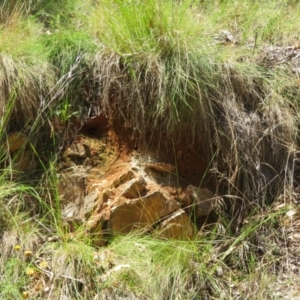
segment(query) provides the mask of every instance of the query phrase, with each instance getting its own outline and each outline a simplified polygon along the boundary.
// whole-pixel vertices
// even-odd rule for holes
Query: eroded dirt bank
[[[174,239],[193,239],[197,234],[197,229],[223,202],[214,191],[205,187],[205,176],[209,166],[209,161],[201,152],[201,146],[194,146],[182,143],[174,145],[167,150],[156,145],[146,149],[141,146],[138,141],[132,138],[131,131],[118,121],[114,124],[101,115],[87,121],[80,127],[73,141],[62,154],[58,179],[63,218],[66,231],[75,231],[77,227],[84,226],[96,245],[104,245],[111,236],[137,229]]]
[[[212,98],[212,110],[215,114],[215,123],[207,122],[207,135],[201,133],[194,142],[184,136],[183,129],[178,140],[175,128],[169,136],[165,128],[157,126],[154,131],[145,133],[142,140],[137,138],[133,131],[134,124],[129,113],[127,118],[108,118],[101,114],[82,123],[73,117],[66,126],[54,120],[50,121],[61,147],[56,183],[58,187],[58,209],[62,223],[58,226],[67,241],[78,234],[85,237],[97,252],[106,249],[115,236],[137,230],[145,234],[166,239],[201,240],[201,235],[210,234],[209,226],[202,230],[206,224],[216,224],[218,237],[209,237],[209,241],[216,244],[220,261],[226,261],[217,277],[224,277],[223,268],[229,275],[231,271],[246,274],[251,266],[252,252],[256,259],[275,261],[270,272],[278,277],[280,287],[277,296],[281,298],[288,279],[297,277],[299,273],[299,264],[296,253],[299,246],[299,207],[298,146],[294,139],[296,128],[292,118],[292,109],[266,103],[264,96],[246,89],[248,82],[236,75],[232,69],[224,67],[233,90],[219,99]],[[36,168],[38,162],[28,143],[26,133],[14,132],[8,134],[7,147],[17,172]],[[178,130],[189,124],[187,118],[177,126]],[[201,132],[203,124],[195,123],[196,133]],[[238,300],[242,288],[233,288]],[[265,226],[265,219],[271,222],[274,214],[274,224]],[[284,210],[282,217],[276,218],[279,210]],[[245,290],[250,287],[245,282]]]
[[[155,143],[146,149],[133,138],[130,128],[126,128],[122,122],[112,123],[102,115],[86,122],[78,132],[73,142],[63,153],[58,181],[65,231],[70,234],[83,226],[85,230],[85,234],[91,238],[93,245],[98,246],[105,246],[113,236],[139,230],[144,233],[163,238],[191,240],[202,234],[201,229],[203,225],[217,220],[219,212],[226,210],[226,204],[223,198],[218,194],[216,185],[209,178],[210,160],[205,154],[204,145],[193,146],[183,143],[171,145],[167,148]],[[278,233],[262,231],[256,242],[258,251],[265,253],[269,251],[279,251],[277,267],[270,273],[278,275],[278,284],[273,293],[276,297],[284,297],[294,299],[298,299],[297,287],[293,286],[292,291],[287,291],[287,278],[293,278],[294,283],[299,279],[295,277],[299,269],[299,264],[295,254],[295,248],[299,243],[299,213],[294,209],[290,209],[280,220],[278,230],[282,231],[283,239],[278,239]],[[273,203],[274,211],[298,202],[297,197],[285,198],[281,197]],[[237,298],[240,292],[240,286],[235,291]],[[265,245],[260,239],[268,241]],[[242,224],[247,224],[248,218]],[[274,244],[270,247],[271,240]],[[275,287],[270,285],[270,290]]]

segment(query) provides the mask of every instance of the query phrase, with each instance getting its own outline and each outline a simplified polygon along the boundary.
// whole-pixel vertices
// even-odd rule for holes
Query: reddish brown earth
[[[197,224],[191,216],[191,212],[196,213],[196,219],[207,218],[221,203],[210,184],[210,190],[205,187],[205,175],[209,165],[209,161],[206,157],[203,145],[191,145],[184,143],[161,147],[158,143],[152,143],[150,149],[142,148],[137,140],[133,138],[132,131],[121,123],[114,124],[102,116],[86,121],[79,131],[70,148],[81,145],[86,149],[86,156],[78,159],[78,154],[64,155],[62,175],[66,178],[72,178],[73,182],[64,187],[64,193],[60,194],[67,203],[76,202],[78,213],[73,216],[64,218],[68,231],[76,231],[76,226],[84,224],[87,234],[93,238],[95,246],[102,246],[110,236],[120,232],[125,233],[138,228],[148,232],[159,233],[168,238],[183,239],[192,239],[197,232]],[[276,238],[275,242],[280,250],[276,269],[270,272],[278,278],[275,284],[273,280],[267,285],[276,299],[300,299],[299,285],[300,263],[298,257],[298,251],[300,244],[299,225],[300,215],[297,209],[282,219],[280,239]],[[64,194],[67,190],[71,192],[66,198]]]
[[[161,145],[161,141],[158,138],[152,137],[151,145],[147,145],[148,147],[140,145],[138,140],[134,137],[131,129],[126,127],[126,124],[122,123],[121,121],[115,122],[110,121],[102,115],[86,121],[78,133],[86,137],[97,139],[105,140],[115,152],[120,160],[125,161],[132,155],[133,151],[146,152],[151,151],[151,156],[155,157],[158,161],[162,161],[176,166],[176,171],[180,177],[189,184],[198,185],[203,179],[209,167],[209,159],[205,153],[205,150],[203,145],[196,144],[192,145],[187,142],[176,143],[173,145],[171,144]]]
[[[166,238],[177,239],[192,239],[196,236],[202,219],[206,219],[223,203],[216,194],[211,184],[207,190],[205,174],[209,165],[203,145],[191,145],[183,143],[163,147],[153,142],[150,148],[141,147],[138,140],[134,139],[130,128],[119,122],[113,123],[103,116],[99,116],[85,122],[82,127],[78,120],[73,120],[73,130],[65,141],[65,148],[61,156],[60,171],[58,177],[58,185],[64,223],[64,231],[71,236],[83,227],[84,233],[91,238],[95,246],[103,246],[114,234],[127,233],[136,229]],[[289,202],[285,199],[272,205],[285,206],[289,208],[287,212],[280,220],[277,233],[261,235],[275,245],[278,253],[274,255],[274,269],[269,271],[278,279],[270,281],[267,285],[275,299],[300,299],[299,279],[300,269],[299,253],[300,241],[300,226],[299,199],[293,203]],[[10,152],[12,156],[23,146],[26,139],[22,134],[12,133],[8,137]],[[31,162],[21,158],[20,170],[25,170],[30,166]],[[245,291],[249,283],[245,282]],[[244,287],[237,287],[238,292]],[[25,151],[30,150],[25,147]]]
[[[153,232],[158,231],[169,237],[176,238],[192,238],[197,232],[195,224],[189,219],[193,211],[193,220],[209,215],[218,205],[218,199],[213,192],[203,188],[200,184],[203,180],[208,164],[203,157],[200,146],[181,143],[172,147],[154,151],[155,147],[154,143],[148,148],[142,148],[137,140],[133,138],[132,131],[120,122],[113,123],[103,116],[99,116],[85,122],[81,127],[77,121],[73,122],[77,128],[77,133],[72,142],[65,150],[62,156],[61,171],[59,178],[59,188],[66,231],[74,231],[79,226],[84,225],[87,233],[95,240],[95,245],[105,245],[105,237],[120,233],[124,233],[136,229]]]

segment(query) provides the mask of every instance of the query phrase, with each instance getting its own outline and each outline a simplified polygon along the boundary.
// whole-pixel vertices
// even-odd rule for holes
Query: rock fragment
[[[146,165],[146,169],[147,168],[160,172],[167,173],[171,173],[175,171],[176,169],[177,168],[173,165],[164,163],[150,163]]]
[[[17,151],[12,155],[13,165],[13,169],[17,171],[25,171],[27,170],[36,168],[38,164],[35,158],[34,152],[31,150],[23,150],[25,151],[19,150],[21,151]]]
[[[162,218],[168,215],[173,212],[179,208],[177,204],[174,199],[168,198],[161,192],[158,190],[142,198],[130,200],[128,200],[123,203],[112,208],[111,211],[110,219],[108,222],[108,227],[110,231],[114,234],[123,233],[127,233],[135,229],[149,229],[157,222]]]
[[[8,150],[11,154],[12,153],[22,148],[26,144],[27,140],[27,136],[23,134],[20,132],[14,132],[8,134],[6,142],[4,144],[4,148]]]
[[[97,247],[104,246],[106,243],[104,236],[103,230],[105,219],[104,221],[104,216],[101,214],[98,214],[94,215],[87,221],[86,226],[86,231],[90,237],[91,241],[94,246],[99,246]]]
[[[83,211],[82,213],[85,218],[89,217],[90,215],[94,210],[97,204],[98,204],[99,196],[100,193],[98,189],[93,190],[91,193],[86,196],[85,197],[83,201]]]
[[[82,208],[85,196],[85,184],[84,179],[81,175],[71,174],[59,174],[57,187],[61,205],[62,213],[62,217],[66,219],[67,218],[74,218],[79,216]]]
[[[183,240],[189,240],[194,238],[195,234],[196,231],[194,226],[191,222],[187,214],[184,210],[180,209],[179,209],[164,220],[163,220],[158,229],[160,235],[170,239]]]
[[[142,177],[138,177],[140,178],[136,178],[132,179],[123,185],[121,187],[121,197],[129,198],[130,199],[137,198],[142,196],[145,189],[146,183],[145,179]]]
[[[63,155],[64,158],[68,157],[73,158],[71,157],[86,158],[87,155],[86,150],[83,144],[79,143],[73,143],[70,147],[66,149]]]
[[[217,202],[217,198],[213,196],[215,195],[209,189],[205,188],[199,188],[192,185],[189,185],[186,189],[183,196],[181,198],[181,203],[182,201],[184,207],[186,207],[193,213],[194,213],[197,218],[200,217],[206,216],[210,214],[216,206]]]
[[[130,170],[129,171],[125,173],[120,176],[115,180],[114,181],[112,185],[112,188],[117,188],[121,185],[130,180],[134,177],[134,173]]]

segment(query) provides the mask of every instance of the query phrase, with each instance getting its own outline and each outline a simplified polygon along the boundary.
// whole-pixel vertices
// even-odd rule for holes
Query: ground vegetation
[[[300,293],[292,283],[299,269],[296,254],[299,207],[299,102],[300,47],[299,40],[300,4],[294,0],[244,1],[187,1],[154,1],[88,0],[82,1],[0,0],[0,162],[1,166],[0,183],[0,299],[191,299],[283,299],[284,295],[296,300]],[[178,156],[173,149],[182,144],[197,148],[204,164],[204,172],[196,178],[179,178],[200,186],[207,185],[223,199],[221,209],[198,227],[198,237],[192,241],[167,240],[136,232],[111,239],[105,247],[96,247],[82,229],[68,235],[64,230],[56,177],[64,149],[70,145],[85,122],[102,114],[110,121],[129,129],[127,138],[140,150],[166,153],[175,165]],[[35,161],[25,171],[16,167],[27,151],[34,153]],[[27,138],[18,149],[19,154],[12,150],[14,143],[9,139],[14,131]]]

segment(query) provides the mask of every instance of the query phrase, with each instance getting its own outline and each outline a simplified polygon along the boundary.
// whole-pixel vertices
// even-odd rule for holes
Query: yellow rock
[[[113,234],[122,233],[127,233],[134,229],[148,229],[152,227],[157,221],[173,212],[179,208],[176,202],[172,198],[168,198],[162,193],[158,190],[144,197],[138,199],[128,200],[124,203],[111,209],[111,216],[109,222],[108,220],[109,228]]]
[[[18,152],[14,155],[13,156],[13,168],[18,171],[24,171],[29,169],[33,169],[37,167],[37,163],[34,157],[34,153],[30,150],[26,150],[24,151]]]
[[[201,188],[190,185],[189,185],[180,199],[184,207],[188,207],[190,209],[191,213],[195,215],[197,218],[209,215],[217,206],[219,202],[218,203],[218,198],[213,195],[215,194],[206,188]]]
[[[168,217],[164,220],[162,222],[159,227],[159,235],[161,235],[165,237],[170,239],[183,240],[190,240],[194,238],[195,234],[196,231],[194,226],[191,222],[187,214],[184,210],[180,209]]]
[[[141,197],[142,194],[145,189],[146,183],[143,177],[138,177],[140,178],[135,178],[129,181],[122,186],[121,192],[121,196],[129,199]]]
[[[121,185],[130,180],[134,177],[134,174],[131,170],[127,172],[118,177],[113,183],[112,188],[117,188]]]
[[[11,154],[12,153],[18,150],[24,146],[26,144],[27,140],[27,136],[19,132],[15,132],[8,134],[8,135],[7,139],[4,144],[4,148],[8,150]]]

